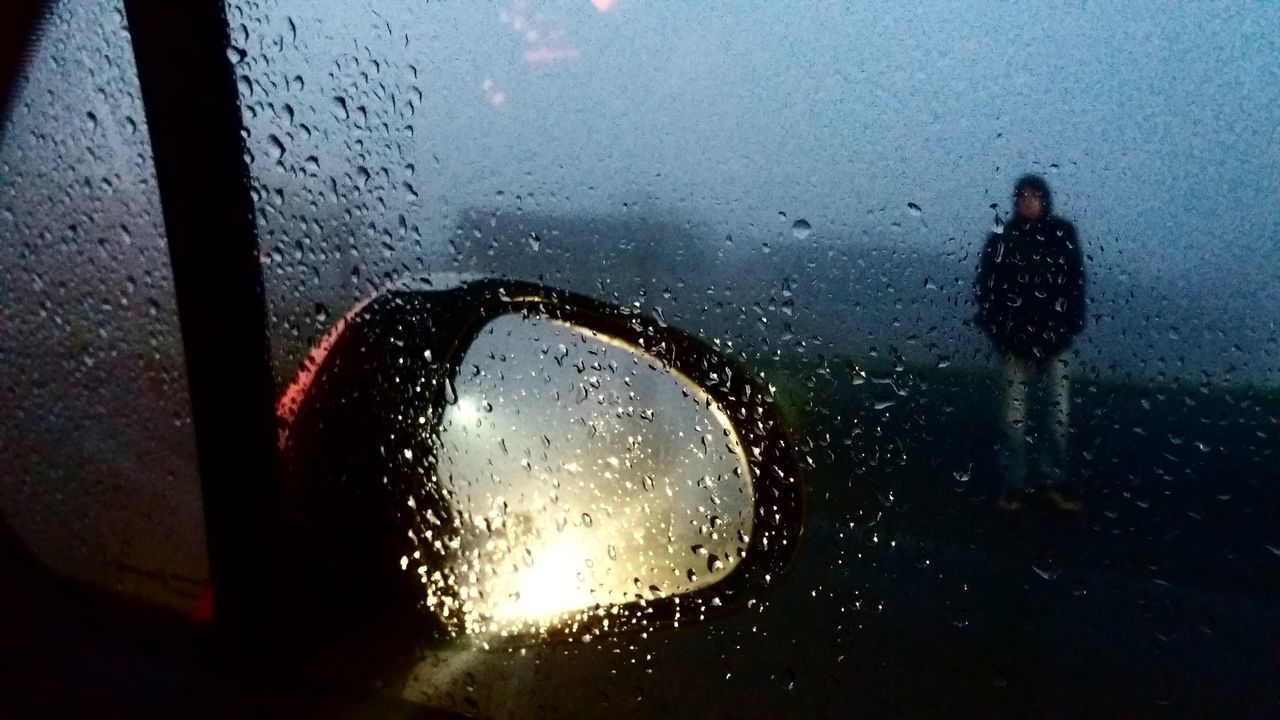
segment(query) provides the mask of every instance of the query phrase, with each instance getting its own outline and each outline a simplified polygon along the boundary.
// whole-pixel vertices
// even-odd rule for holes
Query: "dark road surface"
[[[718,620],[582,644],[526,648],[524,653],[451,649],[433,650],[419,672],[463,666],[459,675],[417,692],[458,710],[499,717],[1047,717],[1280,717],[1280,560],[1269,537],[1276,515],[1275,398],[1258,392],[1156,391],[1078,383],[1077,476],[1085,510],[1069,514],[1036,505],[1012,515],[996,509],[990,416],[991,385],[899,375],[893,384],[834,381],[814,413],[806,525],[795,562],[760,604]],[[363,717],[445,717],[392,698],[333,698],[323,688],[271,686],[248,692],[212,651],[211,637],[175,618],[157,618],[119,604],[92,602],[66,586],[33,577],[24,559],[7,550],[0,565],[0,714],[9,717],[239,717],[252,714]]]

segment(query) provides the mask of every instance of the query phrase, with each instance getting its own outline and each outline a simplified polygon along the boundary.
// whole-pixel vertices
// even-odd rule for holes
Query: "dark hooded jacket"
[[[1017,215],[999,232],[992,233],[987,239],[981,254],[976,282],[977,324],[1001,353],[1025,359],[1045,361],[1067,349],[1083,327],[1085,318],[1085,276],[1083,258],[1075,230],[1071,223],[1053,215],[1050,191],[1042,179],[1032,176],[1019,181],[1018,187],[1034,187],[1043,195],[1045,211],[1040,221],[1030,222]]]

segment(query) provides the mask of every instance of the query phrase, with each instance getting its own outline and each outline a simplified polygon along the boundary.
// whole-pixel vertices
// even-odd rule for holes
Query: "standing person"
[[[976,283],[977,323],[1003,358],[1004,384],[1002,423],[1004,442],[1001,455],[1004,484],[999,506],[1009,510],[1021,509],[1028,491],[1028,457],[1032,444],[1037,446],[1036,460],[1048,500],[1061,510],[1078,510],[1082,505],[1065,491],[1070,405],[1067,350],[1083,326],[1085,317],[1085,275],[1082,254],[1073,224],[1054,215],[1050,190],[1043,178],[1028,174],[1017,181],[1014,193],[1015,215],[1003,229],[988,236],[980,258]],[[1047,423],[1051,442],[1046,442],[1043,432],[1032,434],[1028,409],[1039,388],[1047,395]]]

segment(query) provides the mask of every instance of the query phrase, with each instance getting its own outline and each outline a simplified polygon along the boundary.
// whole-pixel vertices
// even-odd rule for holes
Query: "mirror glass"
[[[720,407],[691,382],[640,349],[561,322],[509,313],[490,322],[466,350],[449,389],[437,445],[437,478],[459,533],[451,540],[445,569],[426,577],[431,608],[469,635],[502,635],[534,630],[593,613],[609,616],[629,602],[641,609],[655,599],[686,593],[722,581],[745,556],[752,527],[753,491],[741,443]]]

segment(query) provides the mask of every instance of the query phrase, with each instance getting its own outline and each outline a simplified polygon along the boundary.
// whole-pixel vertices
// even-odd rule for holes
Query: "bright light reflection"
[[[454,378],[456,401],[448,407],[438,439],[437,471],[458,530],[426,539],[446,549],[449,559],[439,571],[418,567],[428,591],[428,604],[458,631],[482,640],[574,625],[580,620],[638,600],[683,594],[722,581],[744,555],[752,529],[753,495],[743,450],[724,412],[692,383],[629,345],[585,333],[572,326],[534,317],[507,315],[494,319],[468,349],[459,366],[473,369]]]
[[[451,409],[452,420],[462,425],[469,426],[473,426],[480,417],[480,413],[479,408],[475,400],[469,397],[462,397]]]
[[[536,622],[551,619],[563,613],[582,609],[593,604],[592,595],[578,575],[584,570],[587,555],[584,543],[563,534],[533,554],[533,566],[522,568],[508,577],[496,578],[490,591],[495,603],[491,617],[500,622]]]

